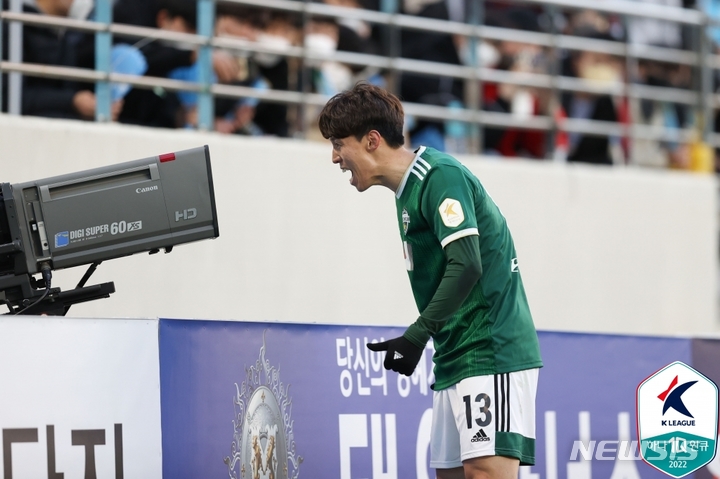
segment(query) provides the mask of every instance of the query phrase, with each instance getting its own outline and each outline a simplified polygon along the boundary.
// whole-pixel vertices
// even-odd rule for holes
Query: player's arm
[[[477,224],[473,207],[474,203],[470,186],[459,168],[433,169],[426,179],[425,192],[421,200],[421,209],[444,249],[447,262],[445,272],[428,306],[422,311],[420,316],[406,331],[402,336],[380,343],[372,343],[367,345],[372,351],[387,351],[384,362],[385,368],[410,376],[420,359],[429,338],[439,331],[445,323],[461,306],[482,274]]]
[[[409,326],[403,336],[380,343],[371,343],[366,346],[373,351],[387,351],[384,363],[385,368],[408,376],[412,374],[421,357],[427,341],[444,326],[448,318],[457,312],[482,274],[482,270],[478,235],[469,235],[450,242],[445,248],[447,263],[444,275],[431,301],[415,322]]]
[[[431,301],[419,317],[406,331],[403,336],[418,347],[424,347],[430,337],[434,336],[445,324],[448,318],[457,312],[479,279],[482,273],[482,269],[479,244],[479,239],[477,235],[469,235],[450,242],[444,249],[447,260],[446,270],[440,283]]]

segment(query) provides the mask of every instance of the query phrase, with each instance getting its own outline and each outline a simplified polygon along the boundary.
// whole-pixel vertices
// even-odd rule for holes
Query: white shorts
[[[521,465],[534,465],[535,447],[535,403],[539,368],[515,372],[466,378],[450,388],[434,392],[431,437],[431,454],[430,467],[440,469],[461,467],[464,460],[484,456],[505,456],[519,458]]]

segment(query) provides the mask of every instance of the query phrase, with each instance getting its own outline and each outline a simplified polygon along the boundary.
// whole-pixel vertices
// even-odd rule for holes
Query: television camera
[[[0,183],[0,303],[7,305],[10,314],[32,314],[65,315],[72,304],[108,297],[115,291],[113,282],[84,286],[100,262],[142,252],[156,253],[162,249],[168,254],[175,245],[218,237],[219,233],[209,152],[208,146],[204,146],[59,176],[17,184]],[[51,286],[52,270],[89,265],[85,274],[75,288],[65,291]]]

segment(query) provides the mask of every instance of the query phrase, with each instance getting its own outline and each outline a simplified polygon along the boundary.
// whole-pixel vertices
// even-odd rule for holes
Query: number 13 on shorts
[[[457,399],[461,401],[461,411],[456,411],[455,415],[461,442],[470,443],[468,448],[484,455],[496,455],[496,432],[510,432],[511,414],[510,406],[512,402],[511,394],[510,373],[469,378],[460,382],[457,386]],[[458,421],[462,417],[464,421]]]
[[[476,457],[498,455],[518,458],[522,464],[534,463],[535,413],[535,397],[537,386],[538,369],[467,378],[453,386],[435,393],[433,408],[433,427],[431,435],[431,466],[439,468],[460,466],[462,461]]]
[[[490,408],[492,401],[491,397],[485,393],[480,393],[472,400],[472,395],[466,395],[462,397],[465,407],[465,414],[467,425],[467,429],[473,429],[473,423],[482,428],[490,425],[494,416],[490,410]],[[473,412],[475,412],[475,418],[473,418]]]

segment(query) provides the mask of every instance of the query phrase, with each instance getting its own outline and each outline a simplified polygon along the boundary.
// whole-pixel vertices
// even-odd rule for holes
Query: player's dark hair
[[[365,82],[360,82],[351,89],[340,93],[332,97],[323,108],[318,119],[320,130],[324,138],[345,138],[353,135],[358,141],[371,130],[377,130],[391,148],[398,148],[404,144],[403,128],[404,114],[402,104],[398,98],[384,89]]]

